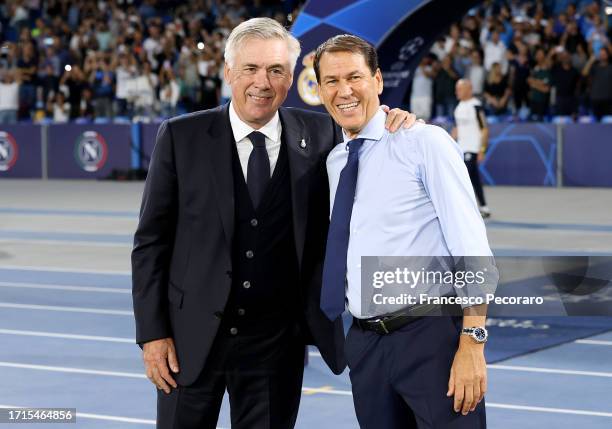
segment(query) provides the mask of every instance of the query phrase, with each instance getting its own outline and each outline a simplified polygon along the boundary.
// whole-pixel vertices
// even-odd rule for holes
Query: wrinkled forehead
[[[282,39],[263,39],[254,37],[250,37],[241,41],[236,50],[235,60],[236,65],[253,64],[261,66],[282,65],[289,67],[290,63],[289,54],[289,48],[287,42]]]

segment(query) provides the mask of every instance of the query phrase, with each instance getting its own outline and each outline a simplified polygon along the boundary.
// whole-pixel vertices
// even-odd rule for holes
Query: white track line
[[[0,308],[8,308],[21,309],[38,310],[85,313],[96,314],[118,315],[129,316],[133,316],[133,311],[119,310],[101,309],[79,307],[59,306],[38,305],[30,304],[10,303],[4,302],[0,302]]]
[[[37,271],[47,271],[52,272],[73,273],[96,274],[124,275],[131,276],[131,271],[104,270],[86,269],[64,267],[44,266],[37,266],[15,265],[0,265],[0,270],[4,269],[9,270]]]
[[[486,402],[486,408],[495,408],[516,410],[541,412],[552,413],[568,414],[579,415],[591,416],[606,417],[612,417],[612,413],[606,412],[602,412],[583,410],[569,409],[557,408],[539,407],[516,405],[498,403],[494,403]]]
[[[84,413],[77,411],[76,414],[77,419],[79,418],[99,420],[112,421],[127,423],[140,424],[155,425],[157,421],[149,419],[143,419],[126,417],[109,415],[105,415],[88,413]],[[10,408],[14,409],[23,408],[30,408],[32,407],[27,407],[8,405],[0,404],[0,408]],[[215,429],[224,429],[226,428],[218,427]]]
[[[80,340],[97,341],[110,342],[136,344],[135,339],[118,337],[96,336],[75,334],[59,333],[36,331],[22,330],[0,329],[0,334],[11,335],[28,336],[43,337]]]
[[[26,364],[11,362],[0,361],[0,367],[4,367],[37,370],[55,372],[73,373],[93,375],[98,375],[116,377],[133,378],[146,379],[146,375],[143,373],[136,373],[113,371],[96,370],[79,368],[54,366]]]
[[[129,243],[97,242],[93,241],[77,241],[55,240],[28,239],[8,238],[0,238],[0,243],[20,243],[35,244],[57,246],[57,245],[68,246],[76,246],[99,247],[112,247],[131,248],[134,246]]]
[[[4,282],[0,281],[0,287],[28,288],[33,289],[62,290],[68,291],[87,292],[113,293],[124,294],[130,294],[132,289],[124,288],[100,287],[80,286],[69,285],[49,284],[30,283],[14,282]]]
[[[575,343],[582,344],[595,345],[612,346],[612,341],[596,340],[580,339],[582,340],[576,340]]]
[[[602,377],[612,378],[612,373],[602,372],[587,371],[571,370],[559,369],[547,368],[531,367],[521,366],[501,365],[494,364],[486,366],[487,368],[499,370],[521,371],[525,372],[548,373],[552,374],[573,375],[585,376]]]

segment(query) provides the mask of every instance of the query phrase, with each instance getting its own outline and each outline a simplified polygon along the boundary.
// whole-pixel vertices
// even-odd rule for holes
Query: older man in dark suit
[[[173,118],[161,124],[147,179],[133,253],[133,296],[137,335],[136,340],[142,346],[147,376],[158,388],[158,428],[215,428],[224,391],[229,393],[233,429],[293,428],[300,400],[305,344],[316,344],[332,372],[339,373],[344,369],[342,322],[330,323],[319,307],[321,273],[328,223],[329,198],[325,162],[328,152],[342,138],[329,115],[281,107],[292,83],[293,70],[300,51],[299,42],[274,20],[258,17],[241,24],[230,34],[225,51],[225,78],[232,87],[232,103],[213,109]],[[388,117],[393,129],[405,120],[410,125],[415,119],[401,111]]]

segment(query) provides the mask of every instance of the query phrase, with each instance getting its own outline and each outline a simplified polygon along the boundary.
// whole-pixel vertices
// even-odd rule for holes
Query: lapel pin
[[[305,139],[302,139],[300,143],[300,147],[302,148],[306,148],[306,143]]]

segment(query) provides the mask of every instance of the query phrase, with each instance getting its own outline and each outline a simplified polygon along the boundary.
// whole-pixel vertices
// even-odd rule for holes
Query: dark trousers
[[[411,323],[388,335],[380,335],[371,331],[364,331],[353,324],[346,339],[345,351],[350,370],[354,404],[360,429],[486,429],[485,402],[481,402],[474,411],[465,416],[453,411],[453,398],[446,396],[451,367],[458,345],[462,318],[447,316],[428,316]]]
[[[179,386],[168,395],[158,389],[157,429],[212,429],[216,427],[223,396],[227,388],[229,397],[232,429],[290,429],[294,427],[298,411],[303,376],[305,347],[297,326],[284,326],[279,323],[274,326],[235,335],[228,334],[229,328],[224,327],[220,329],[204,369],[194,384],[187,386]]]
[[[464,159],[474,191],[476,195],[478,202],[480,206],[485,206],[486,202],[482,185],[480,175],[478,168],[477,155],[476,153],[466,152],[464,155]]]

